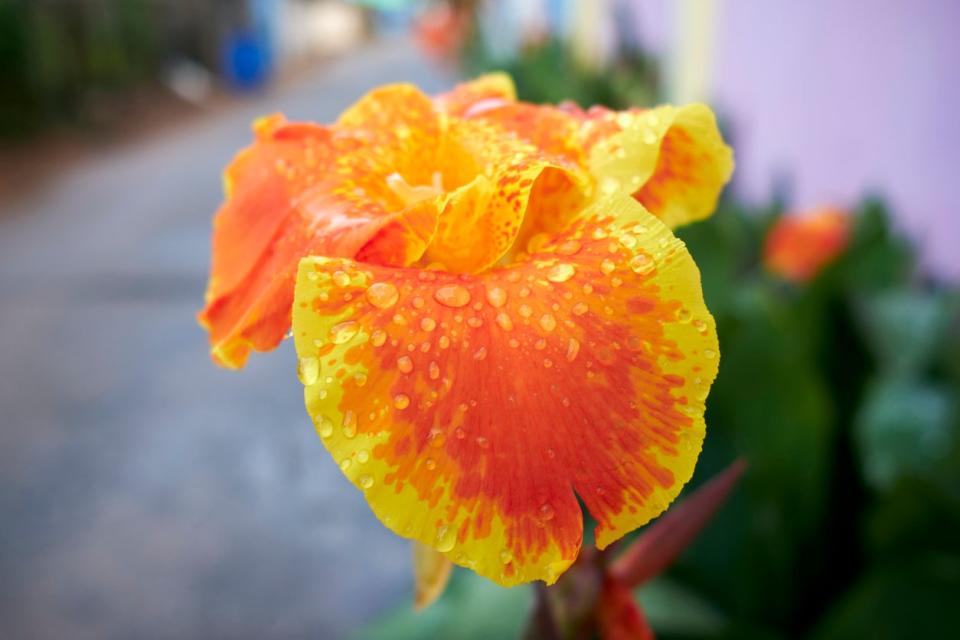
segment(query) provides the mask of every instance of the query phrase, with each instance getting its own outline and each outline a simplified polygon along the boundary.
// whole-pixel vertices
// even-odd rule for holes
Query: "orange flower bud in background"
[[[825,206],[801,214],[785,216],[777,221],[767,236],[764,248],[763,262],[766,269],[788,281],[798,283],[810,281],[825,267],[836,259],[848,245],[850,237],[850,218],[846,211],[836,207]]]

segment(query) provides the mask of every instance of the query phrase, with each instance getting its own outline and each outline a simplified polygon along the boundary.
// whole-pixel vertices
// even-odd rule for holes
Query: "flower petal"
[[[514,83],[510,75],[502,72],[494,72],[482,75],[470,81],[459,84],[452,90],[439,95],[433,100],[437,107],[447,113],[457,116],[465,116],[473,109],[483,109],[495,105],[516,101],[516,91]]]
[[[444,183],[461,183],[469,177],[470,181],[452,192],[440,217],[436,234],[427,251],[427,260],[443,266],[446,270],[460,272],[479,272],[496,263],[513,246],[525,217],[539,178],[547,169],[560,170],[558,166],[531,144],[503,134],[500,130],[482,122],[452,119],[449,124],[442,166],[458,168],[458,175],[445,176]]]
[[[298,272],[293,327],[307,407],[323,442],[349,479],[364,491],[373,510],[390,530],[436,548],[454,561],[507,586],[540,578],[552,583],[575,559],[582,539],[582,517],[577,495],[597,520],[596,541],[601,548],[664,511],[691,475],[704,434],[703,404],[717,369],[717,343],[712,319],[703,303],[698,270],[681,242],[631,198],[621,197],[594,205],[523,262],[476,275],[377,266],[328,257],[305,257]]]
[[[402,198],[388,180],[395,175],[414,185],[433,182],[434,157],[439,146],[439,119],[427,97],[411,86],[398,85],[373,91],[345,112],[335,127],[289,122],[278,115],[255,122],[256,142],[238,156],[225,173],[227,199],[214,220],[212,269],[205,307],[198,319],[210,332],[211,354],[222,366],[242,367],[251,350],[272,350],[289,330],[295,272],[300,258],[311,253],[356,258],[380,264],[407,265],[419,259],[433,235],[442,202],[438,198],[412,202]]]
[[[644,111],[632,110],[618,113],[594,108],[583,129],[588,146],[591,139],[598,138],[590,148],[589,167],[598,178],[601,192],[607,194],[630,193],[652,213],[672,228],[705,218],[712,214],[721,190],[732,174],[733,166],[732,151],[724,143],[711,110],[704,105],[694,104],[681,107],[663,106]],[[617,133],[604,136],[614,122],[617,126]]]

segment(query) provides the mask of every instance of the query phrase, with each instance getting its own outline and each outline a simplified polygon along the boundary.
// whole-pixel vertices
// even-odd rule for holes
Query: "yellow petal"
[[[415,590],[414,597],[414,607],[418,610],[424,609],[438,599],[446,589],[452,570],[452,562],[439,551],[414,540],[412,544],[413,558],[413,566]]]

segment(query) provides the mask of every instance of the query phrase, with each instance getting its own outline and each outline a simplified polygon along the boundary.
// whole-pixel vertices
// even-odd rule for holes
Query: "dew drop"
[[[568,342],[565,357],[568,362],[573,362],[576,358],[578,354],[580,349],[580,345],[579,341],[575,338],[570,338]]]
[[[413,369],[413,362],[409,356],[404,355],[397,359],[397,367],[401,372],[406,374],[410,373]]]
[[[502,329],[506,331],[512,330],[514,326],[510,317],[504,312],[499,312],[496,317],[495,320],[498,326]]]
[[[539,321],[540,326],[546,331],[551,331],[556,328],[557,323],[555,317],[551,314],[544,314]]]
[[[343,472],[344,472],[348,471],[351,466],[351,460],[349,459],[345,459],[340,463],[340,467]]]
[[[589,308],[585,303],[579,302],[572,307],[572,313],[576,316],[581,316],[588,312]]]
[[[341,287],[347,287],[350,283],[350,276],[343,271],[338,270],[334,272],[332,279],[335,284]]]
[[[456,438],[462,440],[466,437],[466,433],[464,429],[463,429],[459,427],[455,430],[454,434]]]
[[[450,339],[445,335],[438,338],[438,346],[442,349],[447,349],[450,345]]]
[[[553,519],[555,515],[555,511],[553,507],[548,503],[544,503],[539,510],[540,515],[540,519],[544,521],[549,521]]]
[[[473,355],[474,359],[480,361],[484,360],[487,356],[487,350],[485,347],[481,347],[476,351],[475,351]]]
[[[476,443],[481,449],[485,449],[489,448],[489,441],[485,436],[480,436],[476,438]]]
[[[617,192],[620,188],[620,183],[616,178],[608,177],[603,179],[600,186],[602,192],[607,195],[611,195]]]
[[[499,287],[493,287],[488,289],[486,295],[487,300],[493,307],[498,308],[502,307],[506,302],[507,298],[507,294],[505,290]]]
[[[381,309],[386,309],[392,307],[399,300],[399,293],[396,286],[390,283],[375,283],[367,289],[366,294],[367,300],[374,306]]]
[[[552,368],[553,366],[553,362],[551,359],[547,358],[543,360],[543,366],[546,368]]]
[[[353,375],[353,379],[357,386],[362,387],[367,383],[368,377],[363,373],[359,372]]]
[[[523,304],[518,308],[518,312],[521,317],[526,318],[530,318],[533,312],[531,307],[525,304]]]
[[[320,436],[325,439],[333,435],[334,426],[331,420],[325,416],[319,416],[316,421],[316,428]]]
[[[524,286],[519,289],[518,294],[521,297],[527,297],[530,295],[531,291],[529,287],[525,286]]]
[[[619,287],[623,284],[623,280],[617,276],[613,276],[611,279],[611,286],[615,288]]]
[[[371,336],[371,342],[375,347],[379,347],[383,345],[386,341],[387,336],[385,332],[378,329],[373,332]]]
[[[442,553],[450,552],[455,547],[456,535],[452,527],[448,527],[447,525],[443,525],[438,529],[435,544],[435,548]]]
[[[550,269],[547,275],[547,280],[557,283],[565,282],[575,275],[575,270],[572,265],[565,263],[559,263]]]
[[[610,274],[616,269],[616,265],[613,261],[608,259],[604,259],[601,263],[600,268],[601,272],[606,275]]]
[[[434,292],[434,299],[441,304],[448,307],[457,308],[463,307],[470,303],[471,298],[469,291],[463,286],[456,284],[442,286]]]
[[[431,458],[427,458],[424,463],[426,468],[431,471],[436,469],[437,464],[436,461]]]
[[[650,257],[644,254],[639,254],[634,256],[629,260],[628,265],[635,273],[642,274],[650,273],[654,268],[654,262],[650,258]]]
[[[704,357],[708,359],[714,359],[716,356],[716,352],[711,349],[707,349],[703,351],[703,353]]]
[[[636,246],[638,241],[636,237],[625,233],[619,236],[619,243],[628,249],[632,249]]]
[[[445,438],[443,430],[437,427],[435,427],[430,430],[428,437],[428,440],[431,446],[438,448],[443,446]]]
[[[355,414],[352,410],[348,410],[344,413],[343,422],[343,434],[347,439],[355,437],[356,433],[356,425],[357,423]]]
[[[316,357],[308,356],[299,359],[297,371],[298,377],[302,384],[306,386],[310,386],[314,384],[318,381],[320,370],[320,362]]]
[[[331,341],[335,344],[343,344],[354,338],[357,334],[359,329],[355,321],[344,321],[333,326],[330,330]]]
[[[480,328],[483,324],[483,320],[478,317],[473,316],[468,318],[466,322],[469,327],[475,328]]]
[[[425,317],[421,319],[420,324],[421,329],[425,331],[433,331],[436,327],[436,322],[433,318],[429,317]]]
[[[556,247],[555,252],[558,254],[567,256],[574,255],[581,250],[581,243],[573,238],[562,243]]]
[[[373,477],[369,474],[364,474],[358,477],[358,484],[364,489],[369,489],[373,486],[374,482]]]
[[[542,339],[538,339],[534,346],[536,350],[543,350],[546,348],[547,344],[546,340]]]
[[[435,380],[439,378],[440,374],[440,370],[439,365],[434,361],[430,361],[428,368],[428,374],[431,379]]]
[[[518,348],[520,343],[519,342],[519,341],[513,338],[511,338],[508,342],[509,346],[512,348]]]
[[[358,462],[362,464],[366,464],[370,459],[370,453],[366,449],[362,449],[357,452],[356,457]]]
[[[406,408],[410,405],[410,399],[407,395],[403,394],[397,394],[394,398],[394,405],[397,409],[402,410]]]

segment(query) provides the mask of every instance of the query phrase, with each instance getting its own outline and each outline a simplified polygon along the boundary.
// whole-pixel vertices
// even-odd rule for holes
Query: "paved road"
[[[0,220],[0,638],[265,638],[338,637],[409,596],[408,547],[379,524],[322,449],[303,410],[291,344],[260,358],[239,374],[215,368],[206,355],[205,337],[192,318],[201,303],[207,268],[210,217],[220,199],[220,168],[248,138],[251,118],[278,109],[295,118],[328,120],[368,88],[385,81],[411,80],[432,91],[448,82],[402,43],[381,44],[317,72],[293,86],[90,161],[33,194]]]

